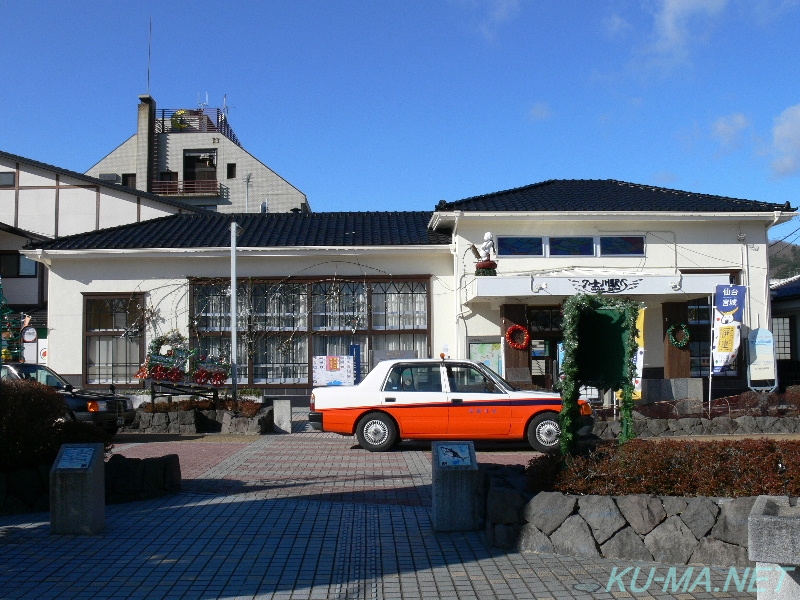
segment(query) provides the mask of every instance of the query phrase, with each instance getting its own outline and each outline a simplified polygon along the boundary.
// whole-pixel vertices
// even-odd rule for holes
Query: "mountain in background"
[[[779,242],[769,247],[769,279],[783,279],[795,276],[800,274],[800,246],[793,244],[783,242]]]

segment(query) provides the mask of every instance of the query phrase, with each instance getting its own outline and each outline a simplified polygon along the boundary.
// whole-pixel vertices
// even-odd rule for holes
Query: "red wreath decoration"
[[[220,386],[224,385],[228,375],[224,372],[213,372],[211,375],[211,384],[214,386]]]
[[[508,328],[505,334],[506,341],[511,348],[519,350],[523,350],[527,348],[530,341],[530,334],[527,328],[519,324],[515,324]],[[516,342],[514,338],[515,333],[521,331],[523,334],[522,342]]]
[[[200,369],[195,372],[194,377],[195,382],[200,385],[205,385],[209,382],[210,375],[208,371],[204,369]]]

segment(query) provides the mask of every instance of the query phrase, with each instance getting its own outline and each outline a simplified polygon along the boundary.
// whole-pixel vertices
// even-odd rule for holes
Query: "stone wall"
[[[137,414],[132,428],[141,433],[171,433],[176,434],[199,433],[236,433],[258,435],[273,432],[273,407],[264,407],[258,415],[252,418],[240,417],[230,411],[222,410],[200,410],[194,409],[189,411],[148,413],[141,409],[137,410]]]
[[[755,566],[747,559],[748,538],[747,519],[756,497],[733,499],[636,495],[611,497],[607,496],[575,496],[554,492],[526,493],[523,468],[485,468],[488,477],[485,520],[485,531],[489,545],[513,551],[551,553],[615,559],[653,561],[669,564],[700,564],[720,566]]]
[[[144,459],[128,458],[121,455],[114,455],[104,464],[105,496],[106,504],[118,503],[149,499],[180,491],[181,487],[181,473],[178,455],[172,455]],[[50,510],[49,465],[44,465],[34,469],[27,469],[6,473],[0,473],[0,514],[16,514],[36,512],[46,512]]]
[[[633,428],[636,436],[640,438],[705,435],[748,435],[765,433],[800,433],[800,417],[764,417],[742,416],[734,419],[729,417],[716,417],[712,419],[689,417],[674,419],[651,419],[634,412]],[[617,439],[621,429],[621,421],[604,421],[596,420],[593,431],[596,436],[602,439]]]

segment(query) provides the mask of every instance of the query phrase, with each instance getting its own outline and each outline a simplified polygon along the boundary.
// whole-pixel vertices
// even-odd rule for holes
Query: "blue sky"
[[[430,210],[441,199],[454,200],[551,179],[611,179],[800,206],[800,0],[493,0],[371,1],[273,0],[262,2],[98,2],[0,1],[4,84],[0,88],[0,149],[82,173],[135,132],[137,96],[148,91],[148,35],[153,18],[149,90],[160,108],[195,108],[200,101],[219,108],[226,96],[231,124],[245,148],[308,195],[313,210]],[[776,228],[772,237],[791,236],[799,222]]]

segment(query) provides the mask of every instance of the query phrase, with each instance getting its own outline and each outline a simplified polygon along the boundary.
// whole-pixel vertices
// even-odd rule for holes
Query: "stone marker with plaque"
[[[63,444],[50,471],[50,497],[51,531],[54,534],[94,535],[102,532],[105,526],[105,499],[104,446],[101,442],[93,444]]]

